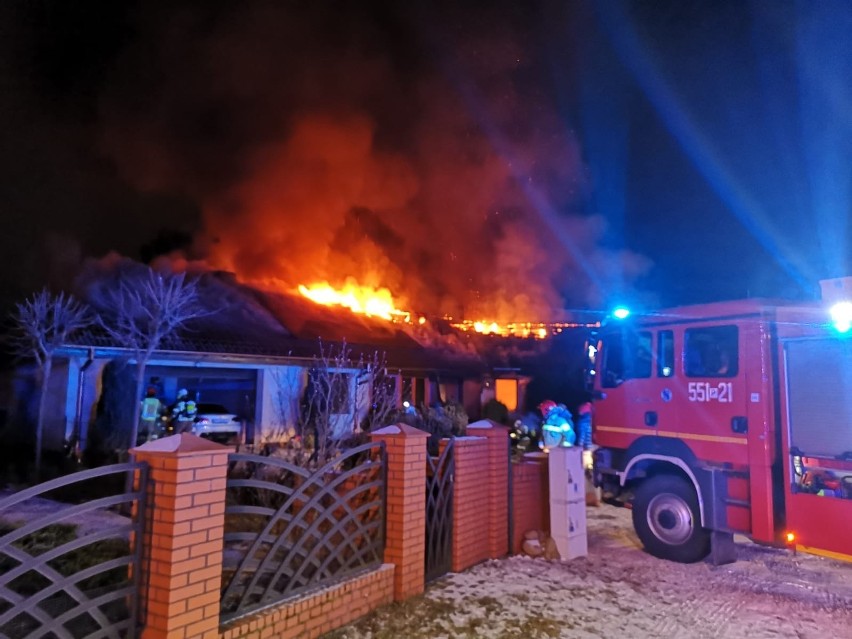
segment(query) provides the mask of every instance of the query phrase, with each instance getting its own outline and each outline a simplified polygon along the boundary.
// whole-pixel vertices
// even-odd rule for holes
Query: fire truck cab
[[[746,300],[675,308],[604,324],[598,336],[595,376],[594,477],[606,500],[630,504],[635,531],[649,554],[676,561],[693,563],[710,555],[714,564],[735,561],[734,533],[768,544],[794,544],[804,550],[852,559],[852,538],[845,529],[852,519],[852,333],[842,333],[831,323],[826,303],[803,304]]]

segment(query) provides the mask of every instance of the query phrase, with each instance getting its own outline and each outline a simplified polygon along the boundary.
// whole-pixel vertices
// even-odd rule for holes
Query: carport
[[[176,365],[157,365],[147,367],[146,372],[150,385],[156,388],[159,396],[167,405],[173,403],[179,389],[187,389],[189,396],[198,403],[210,403],[222,405],[229,411],[242,417],[246,423],[253,423],[255,419],[258,378],[258,370],[254,368],[238,368],[188,367]]]

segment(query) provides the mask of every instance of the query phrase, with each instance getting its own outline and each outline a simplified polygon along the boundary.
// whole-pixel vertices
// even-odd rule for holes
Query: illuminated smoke
[[[640,276],[649,264],[630,254],[614,255],[601,247],[607,231],[599,217],[581,215],[588,187],[575,139],[535,82],[534,62],[521,33],[507,26],[482,36],[476,29],[452,31],[436,43],[404,44],[406,23],[398,33],[345,12],[333,19],[319,11],[283,9],[271,3],[257,3],[242,11],[178,14],[149,33],[142,30],[139,48],[129,51],[117,70],[160,69],[147,84],[117,90],[103,100],[109,126],[103,142],[125,177],[146,190],[178,190],[201,206],[204,224],[194,249],[212,268],[232,270],[245,282],[296,291],[298,285],[326,281],[337,288],[351,277],[361,285],[391,290],[399,308],[433,315],[523,321],[553,320],[566,305],[599,306],[606,298],[608,285]],[[393,53],[437,46],[443,51],[435,65],[420,57],[403,65]],[[542,221],[542,205],[554,212],[559,233]],[[530,188],[544,196],[543,202],[530,200]]]

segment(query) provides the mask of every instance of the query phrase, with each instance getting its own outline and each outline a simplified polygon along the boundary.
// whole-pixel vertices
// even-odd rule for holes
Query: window
[[[728,325],[686,329],[685,334],[684,367],[687,377],[735,377],[738,372],[738,328],[734,325]]]
[[[604,348],[604,374],[602,383],[604,387],[616,387],[628,379],[641,378],[647,378],[651,377],[652,349],[652,334],[646,331],[636,332],[626,330],[605,336],[603,340]]]
[[[504,404],[510,412],[517,410],[518,398],[518,384],[516,379],[495,379],[496,399]]]
[[[671,377],[674,372],[674,343],[673,332],[669,330],[663,330],[658,333],[657,370],[657,377]]]

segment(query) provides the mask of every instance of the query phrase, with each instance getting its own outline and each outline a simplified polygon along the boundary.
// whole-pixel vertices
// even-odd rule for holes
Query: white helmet
[[[177,394],[177,398],[179,399],[184,398],[188,396],[188,392],[187,389],[180,389]]]

